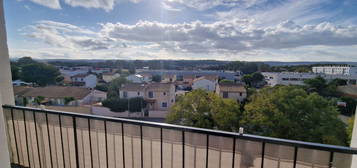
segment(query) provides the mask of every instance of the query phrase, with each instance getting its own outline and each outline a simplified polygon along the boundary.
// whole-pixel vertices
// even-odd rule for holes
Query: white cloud
[[[246,9],[237,7],[232,9],[223,11],[219,11],[212,15],[212,17],[218,20],[229,20],[237,18],[246,18],[253,19],[262,26],[275,25],[287,20],[292,20],[299,24],[306,24],[319,23],[324,21],[328,21],[340,14],[343,13],[343,7],[335,9],[331,8],[324,8],[327,6],[331,6],[335,5],[336,1],[330,0],[283,0],[278,3],[274,3],[263,5],[258,8],[254,8]],[[349,16],[347,15],[342,18],[339,18],[338,23],[343,23],[343,21],[348,19],[355,18],[355,16]],[[345,0],[350,1],[352,0]]]
[[[226,7],[235,7],[239,6],[240,7],[247,8],[264,3],[267,0],[166,0],[166,4],[174,8],[179,5],[181,6],[185,6],[187,7],[196,9],[202,11],[210,9],[221,6]]]
[[[275,26],[261,27],[257,27],[254,21],[250,20],[241,20],[237,19],[229,21],[220,21],[208,24],[197,21],[195,22],[179,24],[166,24],[157,22],[141,21],[135,24],[130,25],[119,23],[110,23],[102,24],[100,30],[96,31],[64,23],[49,21],[41,21],[33,25],[28,26],[23,29],[25,35],[33,39],[32,41],[40,41],[47,45],[47,49],[43,47],[36,49],[37,55],[42,56],[53,54],[56,57],[65,57],[69,55],[75,55],[82,58],[87,58],[93,56],[92,58],[131,58],[135,59],[144,58],[148,59],[163,58],[198,59],[202,58],[221,59],[232,59],[243,58],[246,60],[277,58],[281,60],[288,55],[293,55],[288,59],[298,60],[308,53],[314,57],[320,59],[323,54],[331,56],[336,53],[346,54],[346,56],[350,56],[352,52],[357,52],[357,26],[340,26],[325,22],[323,23],[311,25],[298,25],[291,21],[283,22]],[[347,48],[342,51],[338,50],[344,47]]]
[[[303,46],[316,45],[337,46],[352,45],[357,44],[357,26],[342,27],[329,23],[322,23],[315,25],[306,25],[300,26],[291,21],[284,22],[277,25],[264,28],[255,27],[252,21],[246,20],[236,20],[230,21],[219,21],[208,25],[198,21],[190,23],[180,24],[166,24],[155,22],[141,21],[134,25],[127,25],[119,23],[115,24],[110,23],[104,24],[100,33],[108,38],[122,40],[144,42],[150,42],[159,44],[165,48],[177,51],[192,52],[201,52],[201,53],[226,51],[227,52],[237,52],[249,50],[268,48],[272,49],[293,48]]]
[[[58,0],[29,0],[31,1],[38,4],[54,9],[61,9],[60,1]]]
[[[31,1],[38,4],[54,9],[61,9],[61,7],[60,2],[65,3],[73,7],[95,8],[99,8],[103,9],[108,12],[109,11],[111,11],[117,3],[122,2],[126,2],[128,1],[134,3],[138,3],[142,0],[29,0]]]

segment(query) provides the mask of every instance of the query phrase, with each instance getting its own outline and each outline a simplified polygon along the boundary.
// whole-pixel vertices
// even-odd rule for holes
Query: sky
[[[9,52],[11,58],[17,58],[25,56],[41,59],[128,59],[132,60],[141,59],[149,60],[156,59],[193,59],[197,60],[204,59],[254,61],[357,61],[357,0],[352,0],[5,0],[4,5]]]

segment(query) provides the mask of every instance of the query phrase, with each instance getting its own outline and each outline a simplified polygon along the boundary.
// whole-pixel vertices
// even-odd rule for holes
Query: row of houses
[[[177,85],[174,83],[129,83],[124,85],[120,88],[119,95],[122,98],[126,98],[128,99],[138,97],[142,97],[148,104],[148,109],[155,111],[167,111],[171,106],[175,104],[177,96],[188,92],[181,92],[177,89]],[[217,93],[217,94],[223,98],[227,98],[232,99],[236,101],[241,102],[245,100],[247,96],[247,91],[244,85],[235,83],[219,83],[215,83],[211,80],[205,79],[205,77],[200,77],[197,81],[193,83],[193,89],[201,89]]]
[[[78,87],[53,86],[41,87],[16,86],[14,87],[14,92],[16,104],[21,105],[36,105],[39,103],[46,105],[65,106],[77,106],[93,104],[102,101],[106,99],[106,92],[86,88]]]

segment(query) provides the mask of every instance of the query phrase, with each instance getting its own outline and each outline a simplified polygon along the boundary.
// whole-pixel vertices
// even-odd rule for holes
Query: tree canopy
[[[54,66],[42,63],[33,63],[35,64],[30,64],[24,65],[21,69],[21,79],[27,82],[37,83],[37,84],[41,86],[45,86],[51,84],[56,84],[57,80],[60,75],[60,73],[57,68],[54,67]]]
[[[267,136],[315,142],[340,145],[346,145],[347,137],[346,139],[345,127],[344,123],[338,118],[339,113],[334,103],[320,96],[316,93],[307,93],[304,89],[293,86],[278,86],[280,87],[269,88],[265,88],[251,96],[250,101],[245,107],[243,114],[241,123],[246,129],[250,133]]]
[[[239,117],[241,113],[239,104],[233,100],[229,99],[224,99],[213,93],[198,89],[191,92],[182,97],[179,98],[177,102],[173,105],[167,118],[167,122],[172,123],[190,126],[205,128],[217,129],[231,131],[237,129],[239,124]]]
[[[108,99],[111,98],[118,98],[119,96],[119,90],[122,84],[128,83],[130,81],[127,81],[125,77],[121,77],[117,78],[113,80],[108,84],[108,87],[107,91],[108,89],[107,95]]]
[[[242,79],[248,86],[253,87],[258,87],[259,84],[264,81],[264,77],[261,73],[255,72],[254,73],[245,75],[242,78]]]

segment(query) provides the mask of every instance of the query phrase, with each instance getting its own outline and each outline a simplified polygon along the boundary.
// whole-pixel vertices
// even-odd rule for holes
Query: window
[[[223,92],[223,98],[228,98],[228,92]]]
[[[149,98],[153,98],[154,96],[153,92],[151,91],[150,90],[148,94]]]
[[[140,96],[140,92],[137,92],[137,95]]]
[[[242,96],[242,92],[240,92],[239,95]]]
[[[164,97],[166,94],[166,92],[163,92]]]
[[[167,102],[162,102],[162,107],[166,108],[167,106]]]
[[[123,97],[126,98],[128,97],[128,94],[125,90],[123,93]]]
[[[172,98],[171,100],[172,104],[174,101]]]

